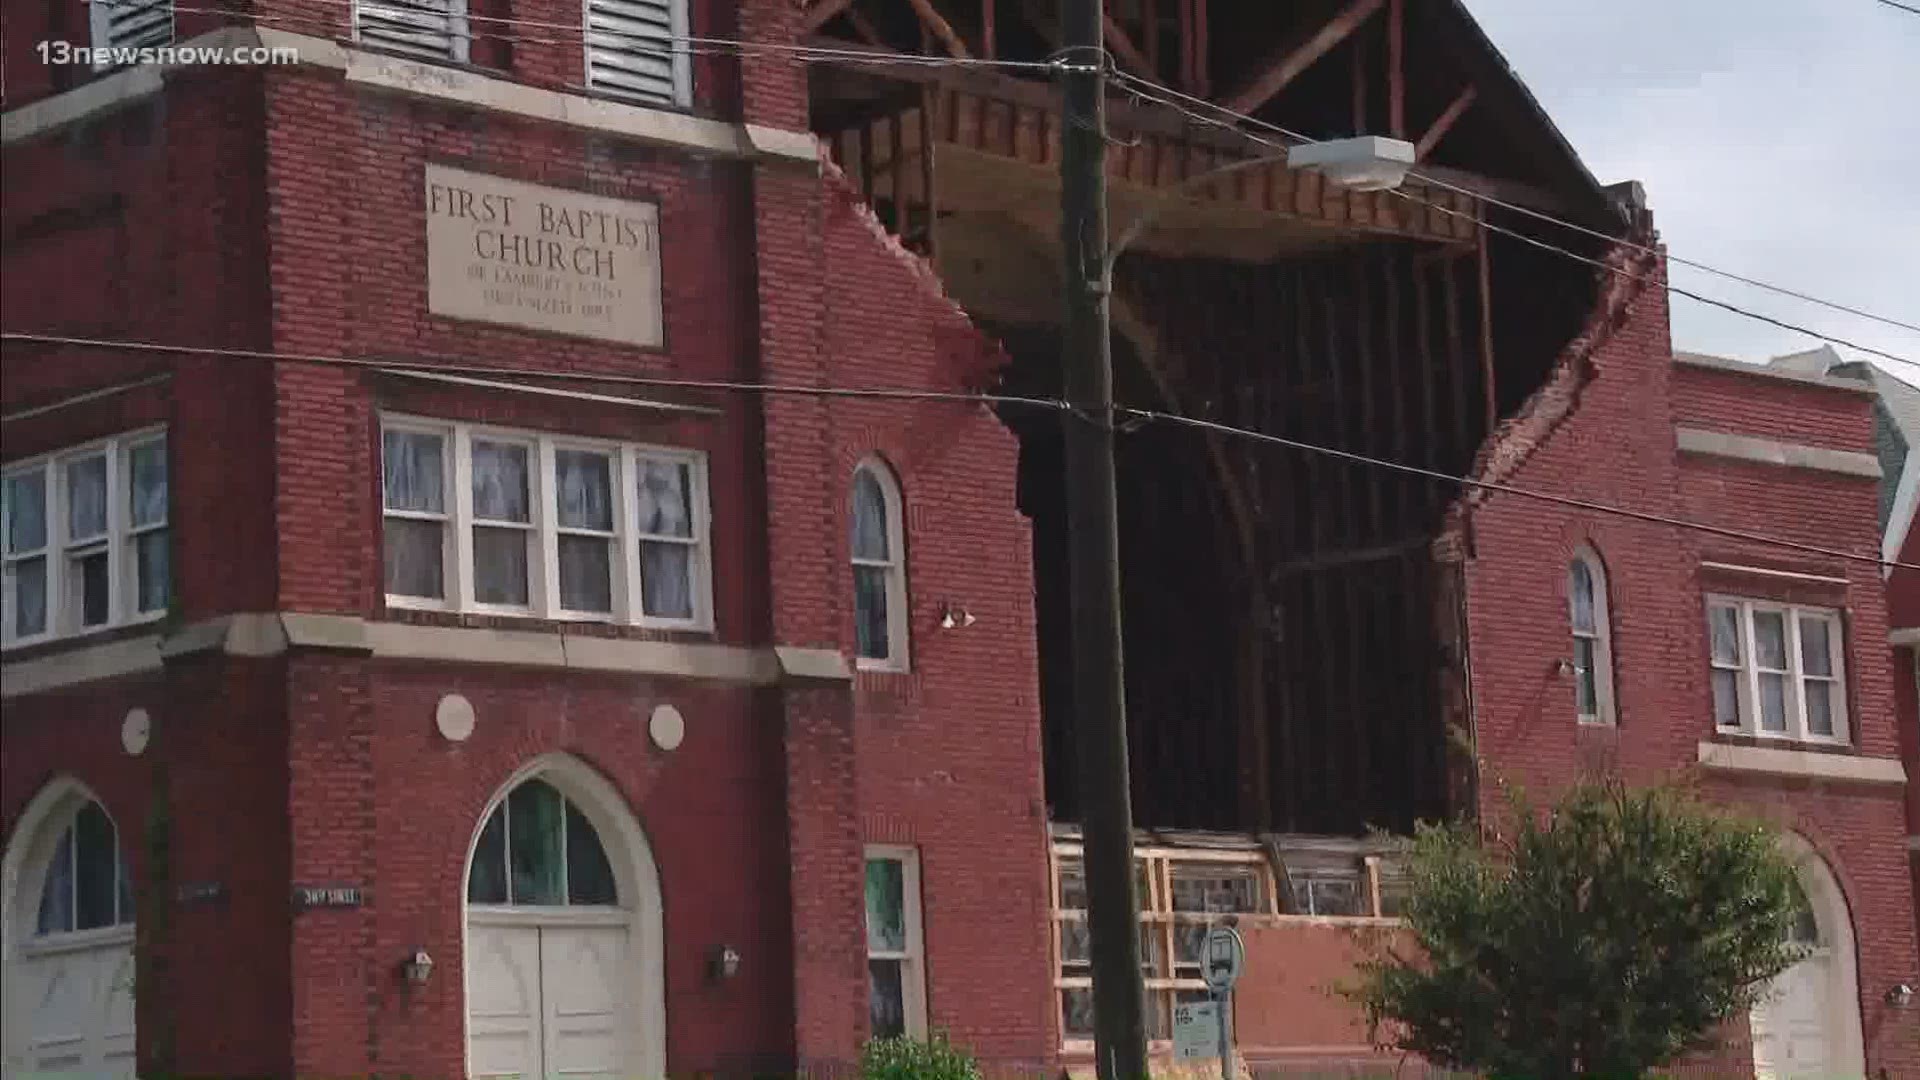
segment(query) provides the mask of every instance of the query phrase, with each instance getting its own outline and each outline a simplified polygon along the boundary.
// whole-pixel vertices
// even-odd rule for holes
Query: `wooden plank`
[[[907,0],[924,27],[943,43],[950,55],[956,58],[967,58],[971,55],[964,42],[955,30],[933,6],[931,0]]]
[[[1391,378],[1381,379],[1374,347],[1373,331],[1377,318],[1368,277],[1369,261],[1364,254],[1353,257],[1351,273],[1355,290],[1351,316],[1354,320],[1357,360],[1360,429],[1356,437],[1343,448],[1371,455],[1381,450],[1379,403],[1382,382],[1391,385]],[[1385,482],[1381,469],[1360,465],[1367,494],[1369,513],[1367,525],[1355,539],[1363,539],[1369,534],[1380,535],[1386,527]]]
[[[1193,53],[1195,57],[1195,87],[1193,94],[1206,98],[1211,94],[1209,51],[1209,25],[1208,0],[1194,0],[1195,6]]]
[[[985,59],[991,60],[997,58],[996,0],[982,0],[982,54]]]
[[[1421,136],[1416,144],[1416,160],[1424,161],[1474,102],[1478,89],[1471,84],[1463,88]]]
[[[1406,131],[1404,51],[1404,0],[1388,0],[1387,58],[1389,122],[1390,134],[1397,139],[1404,139]]]
[[[1152,64],[1135,44],[1122,25],[1110,14],[1103,14],[1105,43],[1124,67],[1145,78],[1151,79],[1154,75]]]
[[[1192,44],[1194,37],[1193,22],[1197,0],[1180,0],[1178,31],[1181,53],[1180,76],[1180,88],[1191,94],[1196,92],[1196,80]]]
[[[1499,419],[1490,289],[1490,259],[1488,233],[1482,232],[1479,237],[1478,252],[1481,347],[1481,361],[1484,383],[1483,387],[1487,419],[1486,430],[1490,434],[1496,429]]]
[[[1143,0],[1142,16],[1144,39],[1144,50],[1149,69],[1156,80],[1159,66],[1161,29],[1158,14],[1158,0]]]
[[[884,46],[885,42],[883,37],[874,25],[864,14],[854,9],[849,9],[847,13],[849,21],[857,33],[870,44],[877,46]]]
[[[1456,437],[1455,452],[1463,467],[1470,466],[1475,453],[1475,440],[1468,416],[1470,401],[1464,352],[1464,339],[1461,321],[1461,298],[1457,275],[1458,259],[1448,258],[1438,263],[1442,278],[1442,297],[1446,327],[1447,363],[1452,391],[1455,433]]]
[[[816,32],[826,23],[852,6],[853,0],[817,0],[816,4],[802,17],[800,31],[803,35]]]
[[[1234,112],[1250,113],[1264,105],[1329,51],[1349,36],[1368,18],[1384,4],[1387,0],[1349,0],[1348,4],[1329,21],[1288,40],[1257,67],[1256,73],[1247,83],[1224,99],[1227,108]]]
[[[1369,126],[1368,107],[1368,80],[1366,66],[1367,52],[1365,38],[1361,36],[1354,39],[1350,53],[1349,69],[1352,100],[1352,114],[1351,129],[1354,136],[1366,134]]]
[[[936,232],[939,219],[935,162],[937,147],[934,134],[939,124],[934,114],[938,107],[940,95],[935,87],[930,86],[923,89],[919,130],[922,173],[921,179],[925,218],[926,256],[930,261],[936,256]]]

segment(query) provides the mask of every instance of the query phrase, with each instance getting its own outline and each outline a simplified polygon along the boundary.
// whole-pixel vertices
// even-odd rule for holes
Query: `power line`
[[[1399,198],[1463,220],[1530,245],[1600,269],[1636,283],[1656,285],[1680,296],[1784,329],[1883,358],[1920,367],[1919,361],[1760,313],[1653,278],[1574,251],[1393,188],[1387,193]],[[1135,84],[1131,92],[1142,98],[1173,109],[1194,120],[1231,131],[1251,141],[1276,150],[1285,150],[1288,146],[1249,132],[1236,124],[1202,114],[1171,99],[1140,88],[1148,87],[1195,101],[1235,119],[1252,123],[1308,143],[1321,141],[1147,81],[1127,76],[1126,81]],[[1626,245],[1656,255],[1658,251],[1638,245]]]
[[[1920,7],[1911,6],[1898,0],[1877,0],[1882,4],[1911,14],[1920,15]]]
[[[1072,414],[1090,422],[1101,422],[1094,413],[1064,399],[1000,394],[689,379],[565,372],[504,366],[383,360],[360,357],[91,338],[40,333],[0,331],[0,341],[123,351],[312,364],[357,369],[422,371],[480,376],[504,376],[667,389],[841,398],[859,398],[1028,407]],[[1181,414],[1117,406],[1115,415],[1200,429],[1456,485],[1757,544],[1885,568],[1920,569],[1920,565],[1773,537],[1494,481],[1482,480]]]

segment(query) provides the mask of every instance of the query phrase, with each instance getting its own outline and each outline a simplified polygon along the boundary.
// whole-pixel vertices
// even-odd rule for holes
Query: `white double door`
[[[545,922],[528,908],[515,908],[508,914],[469,913],[467,975],[469,1074],[476,1078],[613,1078],[633,1075],[632,1049],[635,1045],[630,929],[624,912],[586,913],[574,909]]]
[[[132,927],[67,935],[72,941],[29,946],[30,952],[19,960],[17,972],[9,981],[8,994],[18,993],[21,998],[7,1003],[8,1023],[24,1021],[24,1060],[9,1061],[7,1076],[114,1078],[134,1078],[136,1061]]]
[[[1777,977],[1750,1015],[1756,1080],[1834,1080],[1845,1075],[1860,1076],[1858,1070],[1850,1074],[1836,1070],[1832,1029],[1832,1011],[1828,1000],[1832,959],[1826,949],[1819,949]]]

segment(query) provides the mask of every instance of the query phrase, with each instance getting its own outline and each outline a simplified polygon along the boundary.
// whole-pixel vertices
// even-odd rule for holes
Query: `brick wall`
[[[1876,569],[1866,566],[1493,493],[1471,513],[1467,585],[1483,812],[1494,812],[1509,784],[1542,796],[1586,770],[1614,771],[1642,783],[1686,774],[1697,758],[1697,743],[1713,739],[1703,593],[1718,591],[1842,606],[1847,614],[1850,711],[1858,753],[1886,757],[1896,754],[1883,592]],[[1672,365],[1664,294],[1648,290],[1620,297],[1617,311],[1564,358],[1555,380],[1565,388],[1555,422],[1509,429],[1489,460],[1516,462],[1505,476],[1512,484],[1814,545],[1871,553],[1877,550],[1874,483],[1833,475],[1678,455],[1674,424],[1866,452],[1872,449],[1871,398],[1816,387]],[[1903,810],[1899,791],[1819,782],[1708,777],[1703,790],[1796,830],[1827,858],[1847,895],[1860,945],[1860,1004],[1871,1066],[1900,1073],[1920,1067],[1913,1019],[1881,1001],[1886,987],[1910,978],[1915,949],[1912,896],[1902,842]],[[1571,654],[1565,570],[1576,547],[1597,549],[1607,572],[1618,718],[1614,727],[1579,727],[1575,721],[1572,678],[1557,666]],[[1761,566],[1844,579],[1845,585],[1782,587],[1749,575],[1724,576],[1699,568],[1702,561]]]

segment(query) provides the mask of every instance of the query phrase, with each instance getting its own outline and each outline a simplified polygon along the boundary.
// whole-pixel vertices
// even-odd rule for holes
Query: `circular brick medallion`
[[[461,694],[450,693],[443,696],[436,707],[435,720],[437,730],[447,741],[462,742],[471,737],[475,724],[475,713],[471,702]]]
[[[664,751],[673,751],[683,742],[685,734],[685,722],[680,712],[673,705],[663,704],[656,707],[651,714],[648,728],[651,739],[658,748]]]

